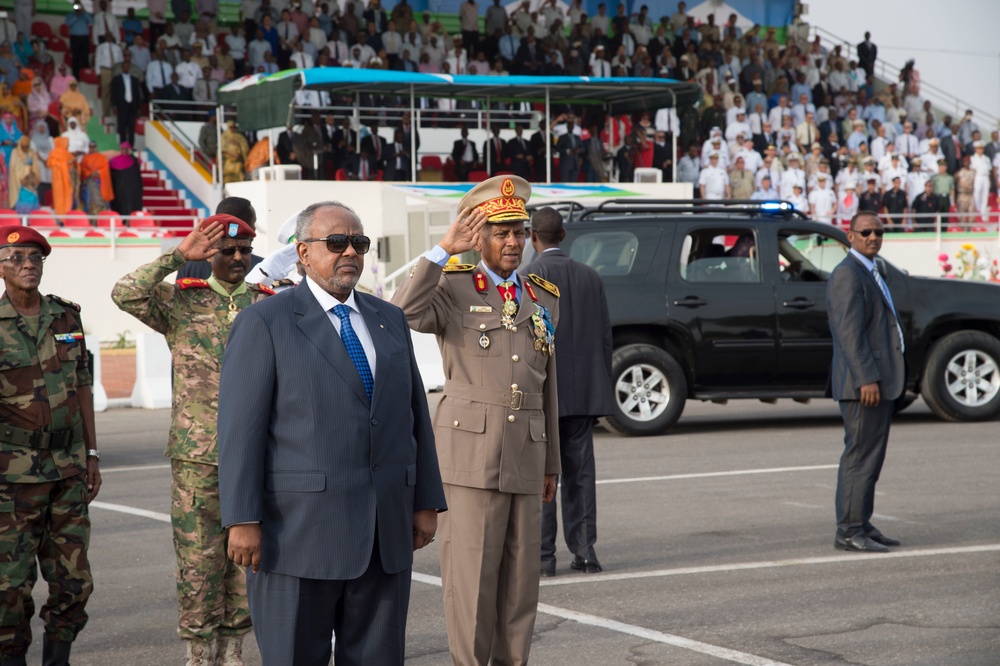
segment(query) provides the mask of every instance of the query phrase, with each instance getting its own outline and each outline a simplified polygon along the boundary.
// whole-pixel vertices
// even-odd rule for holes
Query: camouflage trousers
[[[227,555],[227,532],[222,528],[217,466],[172,459],[172,506],[171,513],[177,565],[176,577],[179,618],[178,636],[182,639],[211,641],[220,636],[245,635],[251,628],[244,569],[231,561]]]
[[[93,582],[87,555],[90,530],[85,475],[37,484],[0,482],[0,658],[25,655],[32,641],[30,622],[36,608],[31,594],[40,569],[49,589],[48,597],[40,613],[45,625],[45,633],[54,641],[72,642],[87,623],[86,603],[93,589]]]

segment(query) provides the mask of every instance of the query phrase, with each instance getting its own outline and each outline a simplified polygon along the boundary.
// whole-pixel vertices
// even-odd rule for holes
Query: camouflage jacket
[[[0,467],[0,481],[11,483],[40,483],[71,477],[85,472],[85,444],[77,387],[92,385],[92,377],[78,306],[51,295],[42,298],[37,339],[4,293],[0,300]],[[23,431],[73,431],[68,447],[36,448],[24,443],[14,444],[5,431],[6,426]]]
[[[173,371],[172,419],[165,456],[174,459],[217,465],[217,423],[218,393],[223,352],[231,324],[230,299],[237,311],[273,293],[269,288],[248,284],[245,292],[231,298],[222,296],[211,289],[207,281],[193,278],[183,278],[176,284],[164,282],[164,278],[184,264],[186,259],[175,249],[120,279],[113,288],[112,298],[118,307],[132,315],[154,330],[163,334],[172,353]]]

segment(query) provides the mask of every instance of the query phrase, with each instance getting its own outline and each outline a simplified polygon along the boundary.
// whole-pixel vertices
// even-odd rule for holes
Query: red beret
[[[0,227],[0,247],[5,247],[15,245],[35,245],[41,248],[43,255],[47,257],[51,252],[51,247],[45,237],[32,228],[18,225]]]
[[[223,238],[254,238],[256,234],[253,228],[248,224],[242,220],[234,216],[227,214],[217,214],[204,219],[199,226],[199,230],[203,230],[210,224],[214,222],[218,222],[222,224],[224,229],[224,234]]]

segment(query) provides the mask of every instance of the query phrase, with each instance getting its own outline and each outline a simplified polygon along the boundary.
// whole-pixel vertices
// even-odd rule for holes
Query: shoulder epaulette
[[[53,294],[49,294],[48,297],[49,300],[63,306],[74,310],[78,312],[81,310],[81,306],[78,304]]]
[[[528,275],[529,278],[537,285],[558,298],[560,296],[560,292],[557,286],[534,273]]]
[[[209,288],[210,286],[207,280],[196,278],[181,278],[176,281],[178,287],[183,290],[195,288]]]
[[[272,289],[280,287],[295,286],[296,282],[290,278],[283,278],[278,280],[273,281],[271,285],[270,285]]]
[[[443,267],[443,272],[449,273],[456,272],[467,272],[471,271],[475,269],[475,265],[469,264],[448,264]]]
[[[252,287],[257,289],[261,292],[270,295],[274,295],[276,292],[270,287],[262,283],[260,283],[253,285],[249,285]]]

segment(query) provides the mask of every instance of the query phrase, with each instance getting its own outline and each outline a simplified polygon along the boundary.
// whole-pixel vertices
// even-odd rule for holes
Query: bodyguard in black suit
[[[531,180],[532,170],[532,154],[530,144],[523,136],[523,129],[518,125],[515,130],[517,135],[508,141],[505,147],[505,156],[509,163],[509,170],[515,174],[527,180]]]
[[[307,277],[296,287],[275,295],[267,308],[244,309],[233,323],[223,360],[219,394],[219,475],[223,525],[229,528],[228,553],[235,562],[247,567],[247,589],[256,635],[264,666],[327,666],[331,655],[331,631],[336,635],[335,663],[403,665],[413,551],[431,543],[445,502],[429,412],[404,313],[394,305],[355,290],[370,243],[356,214],[339,203],[314,204],[300,213],[296,229],[298,255]]]
[[[881,533],[872,523],[875,489],[884,460],[895,400],[901,396],[905,388],[904,349],[903,335],[890,292],[874,262],[882,244],[883,224],[874,212],[860,212],[852,218],[848,235],[852,248],[849,255],[831,273],[826,294],[833,345],[830,385],[832,396],[839,403],[845,426],[845,447],[840,463],[836,496],[837,528],[834,547],[851,551],[888,552],[887,546],[899,546],[900,542]]]
[[[877,54],[878,50],[876,45],[870,39],[870,33],[866,32],[864,41],[857,45],[858,64],[863,68],[868,76],[872,76],[874,72],[874,68],[877,58]]]
[[[479,156],[474,142],[468,139],[468,129],[462,126],[461,133],[462,138],[454,142],[451,156],[455,166],[456,179],[460,182],[468,181],[469,173],[475,168],[479,161]]]
[[[111,103],[117,112],[117,128],[120,142],[135,143],[135,127],[139,110],[144,100],[144,88],[139,79],[124,70],[120,75],[113,78],[111,85]]]
[[[568,257],[558,246],[565,236],[561,214],[546,206],[535,212],[531,222],[532,245],[539,256],[523,270],[525,275],[534,273],[560,286],[560,319],[557,331],[556,360],[559,410],[560,453],[562,465],[561,487],[563,532],[568,548],[575,555],[570,567],[588,574],[602,571],[595,552],[596,532],[596,478],[592,428],[595,417],[612,413],[614,407],[611,377],[612,337],[609,314],[602,280],[593,269]],[[557,522],[555,501],[542,505],[541,575],[555,576]]]

